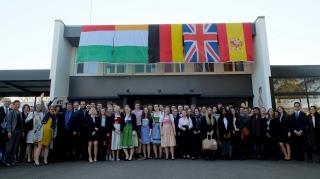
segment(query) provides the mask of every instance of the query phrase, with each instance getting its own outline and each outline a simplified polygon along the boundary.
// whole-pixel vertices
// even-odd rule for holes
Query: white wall
[[[269,56],[268,48],[267,35],[266,28],[265,17],[258,17],[256,21],[255,22],[256,31],[256,35],[254,39],[253,40],[255,60],[252,70],[252,82],[254,98],[253,99],[253,105],[259,107],[261,107],[261,102],[259,102],[259,98],[263,102],[262,106],[268,108],[272,107],[271,98],[269,78],[271,76]],[[262,92],[263,93],[259,94],[259,90],[260,86],[262,90]]]
[[[60,20],[55,20],[54,31],[54,35],[52,53],[52,57],[50,74],[51,84],[50,93],[50,97],[51,99],[56,96],[68,96],[69,86],[69,77],[70,63],[72,48],[68,41],[64,38],[64,30],[65,26],[63,22]]]

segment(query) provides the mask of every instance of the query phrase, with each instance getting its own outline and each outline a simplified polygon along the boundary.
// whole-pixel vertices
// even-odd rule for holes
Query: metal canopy
[[[21,96],[25,97],[32,96],[37,96],[39,95],[43,92],[45,92],[45,95],[49,95],[50,91],[50,80],[49,78],[50,70],[0,70],[0,97],[17,96]]]

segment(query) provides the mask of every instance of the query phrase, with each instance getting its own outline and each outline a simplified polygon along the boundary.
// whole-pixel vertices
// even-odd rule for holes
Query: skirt
[[[51,125],[52,119],[50,118],[47,123],[43,125],[43,134],[41,142],[40,140],[40,144],[41,144],[47,147],[49,146],[52,140],[53,132],[53,128],[52,130]]]
[[[161,144],[161,140],[160,127],[159,123],[155,123],[153,127],[152,133],[152,137],[151,142],[154,144]]]
[[[150,128],[148,124],[147,126],[142,126],[141,129],[141,143],[144,144],[150,144],[151,140],[150,136],[149,135]]]
[[[112,131],[111,147],[111,150],[120,150],[121,148],[121,135],[120,128],[120,124],[114,124],[114,127],[117,129],[119,129],[119,132]]]
[[[29,130],[26,137],[26,143],[29,144],[33,144],[35,140],[35,135],[34,130]]]
[[[132,124],[126,124],[122,134],[121,143],[122,148],[133,148],[134,146],[132,131]]]
[[[161,143],[161,147],[172,147],[176,146],[176,142],[174,133],[173,128],[171,124],[164,124],[162,128]]]

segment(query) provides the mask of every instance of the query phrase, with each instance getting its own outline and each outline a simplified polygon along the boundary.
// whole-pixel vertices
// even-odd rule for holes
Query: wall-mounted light
[[[159,88],[158,93],[161,93],[162,90],[160,89]]]
[[[128,89],[125,91],[128,93],[130,93],[130,90]]]

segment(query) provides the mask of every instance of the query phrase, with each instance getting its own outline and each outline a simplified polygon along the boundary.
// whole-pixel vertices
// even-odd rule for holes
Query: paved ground
[[[99,162],[94,164],[90,164],[86,162],[72,162],[56,163],[45,166],[35,167],[31,164],[20,164],[19,166],[11,168],[0,167],[0,179],[7,179],[18,178],[22,179],[31,178],[48,179],[52,178],[56,179],[75,178],[79,179],[83,178],[87,179],[100,178],[113,178],[111,179],[124,178],[155,179],[162,178],[171,179],[169,178],[198,179],[212,179],[216,178],[218,179],[227,178],[262,179],[266,178],[270,179],[274,178],[278,179],[287,178],[293,179],[297,178],[302,179],[320,179],[320,164],[316,163],[275,161],[207,161],[200,160],[192,161],[181,160],[169,161],[161,160],[162,161],[151,160],[147,161],[135,161],[127,162],[123,161],[117,162]]]

